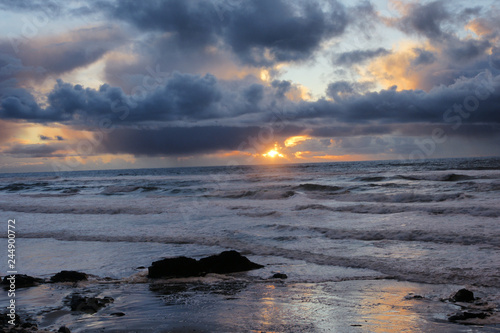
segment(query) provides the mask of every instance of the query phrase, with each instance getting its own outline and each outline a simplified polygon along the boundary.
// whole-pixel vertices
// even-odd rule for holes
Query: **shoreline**
[[[438,332],[470,332],[471,327],[476,332],[497,332],[500,328],[500,317],[498,311],[498,293],[495,300],[488,295],[494,288],[472,288],[483,301],[495,304],[496,310],[490,317],[483,320],[468,320],[467,325],[451,322],[447,319],[465,305],[444,300],[463,287],[454,285],[437,285],[385,279],[353,280],[309,283],[291,282],[279,279],[260,279],[250,276],[246,272],[226,274],[209,274],[204,277],[181,278],[152,281],[147,279],[144,270],[131,278],[118,280],[92,279],[75,283],[67,282],[39,285],[34,287],[18,289],[19,313],[22,318],[29,318],[38,325],[39,332],[54,331],[64,325],[73,332],[288,332],[402,332],[407,331]],[[101,298],[108,297],[114,300],[93,314],[70,311],[68,300],[72,294]]]

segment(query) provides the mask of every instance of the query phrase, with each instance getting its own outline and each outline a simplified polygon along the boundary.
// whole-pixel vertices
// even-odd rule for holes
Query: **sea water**
[[[114,295],[115,303],[102,313],[120,310],[127,315],[121,318],[70,314],[64,299],[75,290],[67,286],[46,285],[20,291],[19,309],[49,328],[66,323],[76,331],[139,329],[149,327],[146,331],[166,331],[179,328],[188,329],[192,313],[200,313],[194,329],[220,330],[330,331],[336,315],[345,322],[347,312],[364,305],[347,301],[363,294],[375,296],[373,281],[387,290],[396,288],[392,304],[422,284],[432,300],[446,297],[456,288],[464,286],[475,289],[494,303],[500,295],[500,158],[478,158],[411,161],[382,161],[279,165],[179,168],[10,174],[0,174],[0,207],[6,231],[8,219],[16,219],[17,272],[47,279],[61,270],[76,270],[91,274],[96,282],[79,287],[96,295]],[[179,293],[157,292],[147,283],[145,267],[164,257],[183,256],[202,258],[229,249],[236,250],[266,268],[236,275],[211,276],[195,281],[180,281],[191,286]],[[459,331],[460,327],[450,326],[441,315],[427,315],[426,329]],[[280,300],[281,308],[272,308],[267,323],[258,311],[265,297]],[[270,283],[269,277],[278,272],[288,274],[288,280]],[[368,316],[367,331],[377,331],[374,316]],[[235,311],[249,317],[238,324],[230,310]],[[7,249],[7,232],[0,237],[0,248]],[[339,288],[352,294],[342,294],[343,304],[335,296]],[[7,304],[7,295],[1,295],[0,302]],[[409,321],[389,331],[399,331]],[[5,276],[7,255],[1,273]],[[45,300],[50,293],[54,301]],[[288,326],[295,320],[299,326]],[[112,283],[102,282],[107,276]]]

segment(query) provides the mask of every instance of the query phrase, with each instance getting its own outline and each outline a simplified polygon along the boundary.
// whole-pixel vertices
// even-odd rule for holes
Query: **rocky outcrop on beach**
[[[114,302],[114,299],[110,297],[105,297],[101,298],[95,297],[88,297],[82,296],[78,294],[73,294],[69,302],[70,307],[72,311],[77,311],[91,314],[95,313],[108,304]]]
[[[64,270],[60,272],[51,277],[50,282],[54,283],[61,282],[76,282],[80,281],[87,280],[87,274],[81,272],[73,271],[68,271]]]
[[[466,289],[460,289],[459,291],[454,294],[451,298],[452,301],[457,302],[474,302],[475,298],[473,292]]]
[[[199,260],[200,265],[203,271],[207,273],[214,273],[223,274],[250,270],[262,268],[265,266],[258,264],[252,262],[247,258],[243,256],[238,252],[233,250],[234,251],[225,251],[217,255],[210,256]]]
[[[148,269],[148,278],[169,278],[184,277],[203,276],[209,273],[225,274],[229,273],[245,271],[262,268],[263,266],[250,261],[250,260],[236,251],[224,251],[222,253],[197,260],[190,258],[184,257],[168,258],[153,262]]]
[[[175,258],[168,258],[161,260],[153,262],[152,265],[148,269],[148,277],[152,278],[171,277],[182,277],[199,276],[203,275],[203,270],[202,272],[198,261],[194,259],[185,257],[177,257]]]
[[[25,288],[35,286],[41,283],[43,283],[43,279],[37,278],[23,274],[17,274],[13,275],[8,275],[4,277],[1,284],[2,284],[5,289],[8,289],[13,282],[16,288]]]
[[[5,333],[29,333],[33,332],[44,333],[49,333],[52,331],[42,330],[38,330],[38,325],[28,320],[23,320],[19,315],[15,314],[4,313],[0,313],[0,332]],[[64,326],[59,328],[58,332],[67,333],[72,333],[69,329]]]
[[[451,322],[467,325],[479,325],[487,323],[486,321],[490,318],[499,316],[498,310],[497,310],[495,305],[483,301],[479,298],[474,296],[472,291],[465,289],[461,289],[447,300],[461,307],[461,310],[449,316],[448,319]],[[492,322],[498,321],[495,318]]]

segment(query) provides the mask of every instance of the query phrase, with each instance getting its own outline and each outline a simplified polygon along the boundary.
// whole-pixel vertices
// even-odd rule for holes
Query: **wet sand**
[[[383,279],[379,280],[357,280],[315,283],[296,283],[273,279],[255,279],[244,273],[225,275],[212,274],[203,278],[194,278],[147,283],[142,272],[136,275],[135,280],[108,281],[91,280],[74,285],[70,283],[48,284],[18,290],[19,314],[23,317],[28,316],[38,324],[39,329],[56,330],[64,324],[74,332],[441,332],[500,332],[500,319],[496,314],[488,319],[489,325],[463,325],[449,322],[447,317],[461,309],[459,305],[443,301],[463,286],[422,284]],[[94,314],[71,312],[65,299],[75,292],[85,295],[101,297],[110,296],[115,301]],[[489,299],[487,289],[476,288],[475,294],[491,304],[498,304],[498,299]]]

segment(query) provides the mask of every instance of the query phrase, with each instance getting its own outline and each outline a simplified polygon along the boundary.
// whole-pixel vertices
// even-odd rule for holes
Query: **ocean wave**
[[[421,180],[426,181],[433,181],[450,182],[454,182],[467,180],[478,179],[483,179],[485,176],[479,177],[461,174],[450,173],[448,174],[442,174],[420,175],[396,175],[395,178],[404,179],[404,180],[421,181]]]
[[[238,212],[237,215],[251,217],[257,217],[255,218],[263,217],[274,216],[278,216],[282,215],[278,212],[276,211],[269,211],[265,212]]]
[[[498,275],[491,272],[491,263],[487,261],[473,264],[474,269],[464,269],[464,264],[451,259],[439,265],[429,265],[428,259],[424,257],[420,258],[418,256],[412,259],[404,258],[361,256],[353,256],[349,253],[328,254],[316,252],[310,250],[292,249],[252,242],[246,242],[236,239],[231,239],[224,237],[188,237],[148,236],[141,235],[127,236],[105,235],[78,235],[60,231],[62,232],[28,233],[24,233],[22,238],[49,238],[66,241],[130,242],[136,243],[141,242],[153,242],[167,244],[191,244],[221,247],[236,250],[247,255],[279,257],[320,265],[346,267],[361,269],[369,269],[383,274],[387,277],[408,281],[431,283],[475,284],[481,286],[498,286],[500,279]],[[407,237],[425,237],[425,234],[419,235],[418,230],[413,236],[407,235]],[[393,233],[394,238],[397,234]]]
[[[355,181],[368,182],[379,182],[387,179],[386,177],[378,176],[371,176],[369,177],[359,177],[354,179]]]
[[[34,194],[20,194],[21,197],[38,198],[48,198],[67,197],[72,196],[78,194],[76,193],[36,193]]]
[[[47,182],[38,182],[34,183],[13,183],[0,188],[0,191],[15,192],[16,192],[33,189],[39,187],[45,187],[49,185],[49,183]]]
[[[436,215],[467,215],[481,217],[486,217],[495,218],[500,217],[500,209],[489,207],[472,206],[448,207],[409,206],[407,205],[357,205],[333,207],[320,204],[311,204],[307,205],[296,205],[295,210],[299,211],[311,209],[314,210],[325,210],[335,212],[345,212],[361,214],[393,214],[414,211],[418,211]]]
[[[451,200],[460,200],[472,197],[467,194],[459,192],[459,193],[424,194],[412,193],[383,194],[379,193],[348,193],[344,195],[334,198],[339,201],[366,202],[396,203],[422,203],[439,202]]]
[[[342,187],[327,185],[316,184],[310,183],[304,183],[306,184],[301,184],[295,187],[295,189],[309,191],[334,192],[337,191],[344,189]]]
[[[335,229],[322,227],[294,226],[279,224],[273,224],[266,227],[275,229],[279,231],[296,231],[300,230],[318,233],[329,239],[338,240],[351,239],[367,241],[391,240],[409,242],[428,242],[448,244],[473,245],[473,244],[482,245],[490,245],[500,247],[500,235],[489,234],[487,235],[476,235],[468,233],[467,234],[454,232],[449,231],[445,233],[443,231],[415,230],[382,230],[372,229],[368,230],[350,229]]]
[[[139,208],[127,206],[123,207],[118,207],[114,206],[108,207],[86,206],[58,206],[36,205],[33,204],[27,205],[0,203],[0,210],[4,211],[25,213],[40,214],[88,214],[92,215],[101,214],[111,215],[124,214],[137,215],[160,214],[167,211],[159,207],[153,208],[149,207],[145,208]],[[66,195],[58,195],[62,197]]]
[[[106,187],[103,191],[100,192],[100,194],[107,195],[119,195],[125,193],[129,193],[134,192],[138,190],[142,190],[142,192],[148,192],[158,190],[158,187],[154,186],[144,186],[128,185],[125,185],[121,186],[110,186]]]
[[[267,189],[261,189],[259,190],[231,191],[216,191],[210,194],[204,195],[204,197],[214,197],[232,199],[248,199],[269,200],[273,200],[286,199],[291,197],[295,195],[295,191],[291,190]]]

